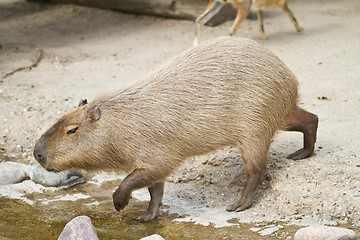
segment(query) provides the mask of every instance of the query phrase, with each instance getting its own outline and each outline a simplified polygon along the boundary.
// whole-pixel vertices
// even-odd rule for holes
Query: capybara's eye
[[[78,129],[78,127],[76,127],[72,129],[68,131],[67,130],[67,135],[70,135],[75,133]]]

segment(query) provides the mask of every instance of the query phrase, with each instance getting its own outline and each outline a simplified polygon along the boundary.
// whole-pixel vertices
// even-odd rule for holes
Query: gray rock
[[[96,231],[92,223],[90,218],[86,216],[79,216],[73,219],[68,223],[66,225],[58,238],[58,240],[97,240],[99,239],[97,235]]]
[[[29,176],[25,170],[25,166],[22,164],[20,164],[12,162],[1,162],[0,165],[0,185],[14,184],[17,183],[21,182],[25,180],[30,179]]]
[[[157,234],[153,234],[153,235],[142,238],[139,240],[165,240],[165,239],[161,237],[161,236]]]
[[[337,227],[333,227],[317,225],[313,225],[315,226],[311,226],[299,229],[295,234],[294,236],[294,240],[356,240],[357,238],[355,232],[349,229]]]
[[[40,184],[47,187],[70,187],[80,183],[83,183],[85,181],[84,178],[81,173],[77,170],[73,169],[61,172],[56,173],[47,171],[42,167],[39,165],[33,169],[33,175],[32,180],[36,183]]]

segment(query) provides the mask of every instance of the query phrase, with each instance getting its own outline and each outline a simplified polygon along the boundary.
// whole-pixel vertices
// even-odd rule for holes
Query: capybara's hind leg
[[[292,12],[289,8],[286,1],[285,2],[283,6],[281,6],[281,7],[283,11],[287,14],[293,23],[294,26],[298,32],[302,31],[303,29],[298,23],[295,17]]]
[[[164,188],[164,182],[159,182],[148,188],[151,198],[150,202],[148,206],[146,214],[138,217],[137,220],[144,221],[148,221],[153,219],[157,216],[159,208],[161,204],[163,196]]]
[[[296,160],[302,159],[308,157],[313,154],[315,146],[316,138],[318,123],[318,118],[316,115],[306,111],[298,107],[296,107],[292,114],[291,114],[287,120],[287,131],[298,131],[303,133],[304,137],[304,142],[303,140],[304,147],[301,149],[291,154],[286,158]]]
[[[243,153],[242,155],[246,170],[247,174],[247,180],[243,191],[241,196],[239,200],[235,201],[233,204],[229,205],[226,209],[228,211],[242,211],[248,208],[252,205],[253,201],[261,183],[266,167],[266,154],[263,155],[261,161],[256,166],[253,161],[254,157],[253,153]]]

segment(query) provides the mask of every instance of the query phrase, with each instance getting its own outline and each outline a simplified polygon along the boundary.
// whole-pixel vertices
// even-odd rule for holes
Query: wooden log
[[[154,16],[169,18],[189,20],[194,21],[205,9],[208,2],[207,0],[28,0],[31,1],[40,1],[52,3],[69,4],[74,4],[115,10],[133,14],[149,15]],[[214,26],[218,25],[228,20],[233,20],[236,15],[236,11],[230,4],[226,4],[217,15],[216,15],[209,21],[207,25]]]

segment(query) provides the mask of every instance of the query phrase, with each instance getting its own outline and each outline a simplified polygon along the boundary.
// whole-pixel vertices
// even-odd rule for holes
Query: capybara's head
[[[99,106],[92,104],[87,104],[86,100],[80,101],[80,103],[78,108],[63,117],[58,121],[47,131],[40,138],[35,145],[33,154],[36,160],[48,171],[60,171],[72,168],[84,168],[84,161],[90,154],[92,146],[92,142],[96,142],[97,138],[94,134],[98,128],[101,116],[101,112]]]

